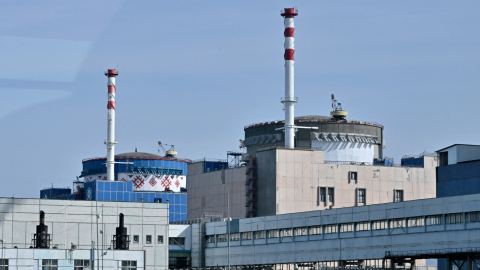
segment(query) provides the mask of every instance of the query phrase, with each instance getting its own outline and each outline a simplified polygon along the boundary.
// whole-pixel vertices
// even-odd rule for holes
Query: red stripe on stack
[[[115,110],[115,101],[108,101],[107,108],[107,109],[111,109]]]
[[[285,28],[284,35],[286,37],[294,37],[294,29],[296,28]]]
[[[284,59],[287,60],[293,60],[294,62],[294,51],[296,50],[292,49],[285,49]]]
[[[108,85],[108,93],[115,93],[116,92],[115,85]]]

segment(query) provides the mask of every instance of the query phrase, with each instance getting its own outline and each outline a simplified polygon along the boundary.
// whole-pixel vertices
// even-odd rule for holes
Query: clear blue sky
[[[105,156],[107,79],[102,73],[109,68],[119,68],[117,80],[117,153],[134,151],[135,146],[141,151],[156,153],[158,141],[174,145],[180,156],[188,158],[225,158],[227,150],[238,149],[238,140],[243,138],[243,126],[254,122],[283,119],[282,105],[279,101],[284,92],[283,21],[279,13],[283,7],[298,6],[299,14],[295,21],[296,51],[296,115],[328,115],[330,110],[330,94],[334,94],[349,113],[349,119],[379,122],[385,126],[386,156],[394,157],[398,163],[402,155],[434,151],[454,143],[479,144],[480,90],[480,1],[169,1],[7,1],[0,5],[0,139],[1,196],[38,197],[40,189],[51,186],[67,187],[79,175],[83,158]]]

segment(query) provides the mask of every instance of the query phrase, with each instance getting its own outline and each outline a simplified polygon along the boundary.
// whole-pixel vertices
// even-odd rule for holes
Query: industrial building
[[[86,158],[82,162],[82,170],[76,181],[73,182],[73,189],[67,188],[48,188],[40,191],[40,198],[45,199],[78,200],[108,201],[121,202],[148,202],[152,203],[163,202],[169,202],[169,221],[186,220],[187,205],[187,178],[187,165],[191,160],[176,158],[177,152],[172,149],[166,151],[160,141],[158,146],[165,152],[165,156],[135,151],[114,155],[114,148],[117,143],[115,139],[115,95],[116,91],[115,80],[119,73],[114,69],[109,69],[105,74],[108,78],[108,101],[107,105],[108,117],[107,139],[105,143],[107,147],[107,157]]]
[[[312,115],[294,117],[294,107],[298,100],[294,92],[294,19],[299,13],[296,8],[286,8],[280,12],[284,19],[285,53],[285,96],[281,98],[285,113],[285,120],[269,121],[244,126],[244,139],[241,146],[246,152],[241,153],[243,164],[237,163],[227,169],[217,166],[219,170],[206,170],[206,160],[188,164],[189,190],[187,204],[187,219],[201,218],[207,212],[235,218],[266,216],[309,211],[415,200],[435,197],[436,187],[436,168],[438,164],[437,155],[425,153],[418,156],[403,157],[400,164],[394,164],[394,160],[384,157],[385,142],[383,132],[384,126],[374,122],[347,120],[348,113],[332,94],[332,109],[330,116]]]
[[[121,269],[168,269],[168,243],[169,235],[168,212],[168,203],[107,202],[76,200],[23,199],[13,198],[0,198],[0,219],[2,252],[0,261],[11,269],[75,269],[83,269],[88,266],[104,266],[103,269],[118,269],[123,266],[129,266]],[[40,212],[44,213],[43,218],[39,218]]]

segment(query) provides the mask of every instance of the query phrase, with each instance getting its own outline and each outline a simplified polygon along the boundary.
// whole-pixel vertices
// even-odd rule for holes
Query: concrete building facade
[[[198,164],[196,170],[193,164],[189,166],[188,219],[198,218],[208,211],[223,213],[227,217],[227,188],[230,193],[230,216],[236,218],[255,216],[264,216],[317,210],[365,205],[430,198],[434,198],[436,190],[436,167],[439,159],[435,156],[421,156],[423,166],[388,166],[374,165],[351,162],[332,162],[324,161],[324,151],[284,149],[272,147],[257,151],[255,157],[251,159],[248,166],[204,173],[201,169],[203,164]],[[257,211],[253,216],[251,210]]]
[[[206,161],[199,162],[188,164],[188,176],[187,209],[187,216],[189,220],[205,216],[205,213],[215,213],[227,216],[228,212],[227,205],[230,198],[230,216],[235,217],[245,217],[246,213],[245,202],[245,191],[246,167],[241,167],[226,169],[222,166],[220,170],[205,170],[206,166]]]
[[[45,211],[45,223],[48,227],[48,233],[51,237],[50,250],[55,249],[62,250],[68,253],[67,250],[90,250],[94,241],[97,247],[107,253],[109,259],[118,260],[130,257],[111,257],[114,249],[112,245],[113,236],[119,224],[119,214],[123,213],[127,233],[130,237],[129,251],[135,251],[132,256],[137,256],[139,251],[142,255],[142,262],[137,260],[138,266],[144,266],[148,269],[168,269],[168,241],[169,237],[168,210],[168,203],[102,202],[78,200],[22,199],[13,198],[0,198],[0,237],[4,249],[31,249],[33,235],[39,222],[39,211]],[[35,259],[36,249],[33,254],[25,251],[28,259]],[[98,264],[100,256],[95,254]],[[5,256],[15,256],[10,253],[6,253]]]
[[[226,266],[230,257],[231,266],[253,266],[276,269],[289,269],[288,264],[297,268],[302,266],[306,269],[320,269],[327,266],[346,266],[346,262],[355,263],[357,267],[371,268],[389,267],[393,257],[414,258],[412,266],[435,265],[434,261],[429,262],[422,260],[428,258],[456,258],[453,260],[465,260],[470,256],[468,269],[473,269],[473,260],[478,257],[480,237],[480,194],[468,195],[410,201],[404,202],[345,208],[233,220],[230,225],[230,236],[228,232],[227,222],[223,221],[206,223],[205,236],[206,249],[205,254],[205,263],[207,267]],[[230,239],[230,256],[228,256],[228,239]],[[407,267],[403,265],[394,265],[394,268]],[[390,258],[386,263],[381,261],[386,258]],[[452,259],[450,265],[447,269],[452,269]],[[327,265],[332,261],[335,265]]]

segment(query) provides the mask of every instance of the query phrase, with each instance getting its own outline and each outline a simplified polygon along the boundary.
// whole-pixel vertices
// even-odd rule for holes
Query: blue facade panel
[[[83,200],[114,201],[155,203],[155,198],[160,198],[162,203],[169,203],[169,220],[172,221],[186,220],[187,204],[187,193],[143,192],[132,192],[132,182],[120,182],[98,181],[84,183],[84,195]],[[71,194],[71,189],[61,189],[69,192],[66,194],[60,195],[53,197],[48,197],[50,193],[60,189],[47,189],[40,192],[40,196],[46,196],[50,199],[76,200],[76,194]]]
[[[438,197],[454,196],[480,193],[480,161],[475,161],[471,162],[461,163],[444,166],[436,167],[437,172],[436,195]]]
[[[115,175],[115,179],[118,180],[118,173],[123,173],[128,172],[134,167],[154,168],[169,169],[177,169],[182,170],[181,174],[187,175],[187,162],[175,160],[165,160],[143,159],[129,159],[128,162],[132,162],[133,164],[114,164]],[[102,174],[106,173],[106,168],[105,164],[106,160],[92,160],[90,161],[83,162],[83,169],[81,175],[81,177],[89,175]],[[208,165],[211,170],[217,170],[219,167],[218,162],[209,162],[212,163]],[[127,162],[127,159],[116,159],[117,162]],[[220,168],[227,168],[227,163],[220,165]]]
[[[402,158],[401,161],[401,165],[404,166],[408,166],[423,167],[424,165],[424,159],[423,157],[413,158],[415,157],[411,157],[407,158]]]

